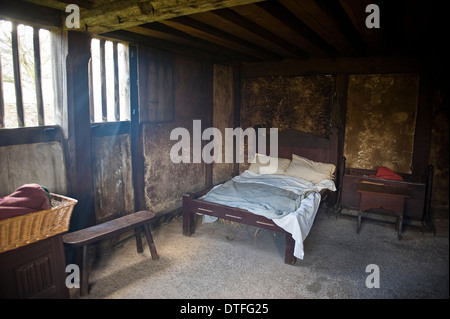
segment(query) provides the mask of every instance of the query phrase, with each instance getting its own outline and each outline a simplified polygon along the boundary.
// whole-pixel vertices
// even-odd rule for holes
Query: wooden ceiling
[[[191,51],[232,60],[249,62],[296,60],[305,60],[313,58],[361,57],[384,56],[407,56],[420,57],[427,56],[445,39],[438,36],[437,15],[445,11],[432,1],[396,0],[218,0],[59,0],[33,0],[13,1],[0,1],[7,3],[9,12],[19,15],[18,10],[31,15],[39,10],[41,21],[55,21],[54,15],[59,14],[58,23],[64,26],[65,17],[70,14],[64,11],[69,3],[77,4],[80,9],[81,31],[97,36],[101,36],[134,42],[146,43],[161,48],[182,52]],[[380,10],[380,28],[367,28],[365,21],[370,12],[366,12],[366,6],[372,4],[377,4]]]

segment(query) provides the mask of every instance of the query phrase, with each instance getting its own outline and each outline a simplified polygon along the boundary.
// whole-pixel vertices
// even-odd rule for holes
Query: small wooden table
[[[398,235],[397,236],[400,241],[402,236],[401,234],[402,230],[404,206],[404,199],[410,197],[408,190],[404,188],[375,184],[361,182],[358,184],[357,191],[361,196],[360,205],[358,215],[357,232],[359,235],[361,224],[362,211],[379,208],[393,212],[397,217],[397,221],[396,226]]]

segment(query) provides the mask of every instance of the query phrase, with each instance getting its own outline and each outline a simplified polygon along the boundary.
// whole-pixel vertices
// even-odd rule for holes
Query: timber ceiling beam
[[[259,62],[254,57],[250,57],[242,54],[236,54],[232,51],[225,51],[225,54],[212,53],[203,49],[198,49],[194,47],[185,46],[181,46],[174,42],[167,41],[160,38],[151,38],[145,34],[135,32],[136,30],[132,32],[123,30],[113,31],[102,35],[110,39],[116,39],[120,41],[124,41],[149,46],[157,49],[171,52],[177,54],[199,58],[216,63],[233,64],[237,61],[254,62]],[[229,53],[229,56],[225,55]],[[236,64],[237,67],[240,64]]]
[[[94,4],[92,1],[88,0],[25,0],[26,2],[33,3],[37,5],[43,6],[64,11],[69,4],[74,4],[78,6],[82,9],[92,9]]]
[[[194,37],[193,37],[186,33],[157,22],[147,24],[126,29],[128,31],[145,36],[150,37],[148,42],[152,43],[154,38],[185,46],[187,50],[189,47],[194,48],[200,51],[209,52],[215,56],[221,55],[230,59],[253,62],[258,61],[253,57],[227,49],[227,47],[215,45],[207,41]]]
[[[177,17],[179,18],[162,21],[160,22],[173,28],[177,29],[190,35],[212,43],[226,47],[238,52],[249,55],[262,60],[280,60],[279,56],[263,48],[248,42],[221,30],[196,20],[190,17]]]
[[[339,2],[345,11],[352,22],[354,26],[360,34],[364,40],[368,51],[368,55],[385,55],[387,52],[387,45],[386,40],[382,32],[379,28],[368,28],[366,25],[366,19],[368,15],[366,11],[367,6],[371,4],[378,4],[373,2],[375,0],[340,0]],[[382,26],[383,28],[386,26]]]
[[[315,0],[315,2],[322,11],[334,22],[337,27],[346,38],[352,45],[354,49],[357,53],[357,55],[365,55],[367,47],[358,31],[356,29],[351,20],[348,16],[344,9],[338,1],[334,0]]]
[[[34,4],[30,3],[25,6],[19,1],[9,0],[1,0],[0,5],[0,19],[4,19],[15,22],[28,24],[34,26],[46,28],[50,29],[54,29],[59,28],[62,22],[60,11],[55,9]]]
[[[263,0],[218,0],[214,1],[208,0],[132,0],[128,1],[114,0],[100,6],[89,9],[80,8],[80,24],[83,30],[95,35],[136,26],[147,23],[159,21],[187,15],[248,4],[258,2]]]
[[[214,22],[222,19],[240,28],[239,34],[249,33],[253,35],[253,38],[264,46],[271,49],[275,52],[279,52],[288,57],[306,59],[310,57],[307,52],[294,46],[294,45],[266,29],[261,27],[250,20],[238,14],[234,11],[230,9],[222,9],[209,14],[214,15]]]
[[[275,3],[265,2],[257,5],[270,14],[271,14],[279,20],[284,22],[288,27],[297,32],[301,35],[312,45],[323,51],[326,56],[332,57],[336,57],[338,54],[338,52],[304,23],[299,19],[289,10],[281,4],[276,2]]]

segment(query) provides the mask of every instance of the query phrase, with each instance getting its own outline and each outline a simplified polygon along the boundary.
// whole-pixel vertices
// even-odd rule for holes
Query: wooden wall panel
[[[139,75],[139,92],[140,114],[140,122],[164,122],[173,120],[173,91],[172,78],[173,74],[171,56],[170,54],[144,46],[139,46],[138,51]]]
[[[194,119],[202,121],[202,130],[212,125],[208,121],[208,113],[212,108],[212,88],[212,82],[213,68],[212,64],[181,56],[175,56],[173,60],[173,98],[174,116],[173,121],[161,123],[142,123],[142,137],[144,161],[145,207],[157,213],[164,213],[180,207],[183,193],[199,191],[206,187],[206,166],[203,162],[199,163],[193,163],[193,150],[192,146],[193,124]],[[170,156],[170,150],[177,140],[170,140],[170,134],[172,130],[179,127],[187,129],[191,136],[191,163],[172,163]]]
[[[130,137],[127,135],[116,135],[112,136],[93,137],[93,172],[95,196],[96,223],[101,223],[134,212],[134,200],[131,165]]]

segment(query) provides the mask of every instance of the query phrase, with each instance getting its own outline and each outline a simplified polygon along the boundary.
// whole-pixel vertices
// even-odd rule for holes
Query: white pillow
[[[285,175],[287,175],[310,181],[316,184],[325,179],[333,179],[333,175],[336,168],[334,164],[316,162],[306,158],[293,154],[291,163],[287,169]]]
[[[278,174],[282,175],[286,173],[285,172],[291,161],[290,159],[272,157],[261,154],[256,154],[256,162],[250,164],[249,170],[255,173],[262,174]],[[275,172],[273,166],[276,162],[277,166]],[[272,166],[269,165],[272,164]]]

